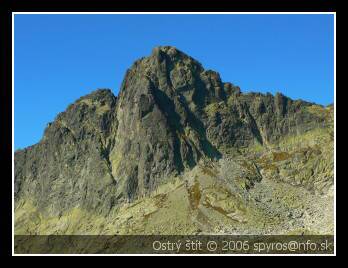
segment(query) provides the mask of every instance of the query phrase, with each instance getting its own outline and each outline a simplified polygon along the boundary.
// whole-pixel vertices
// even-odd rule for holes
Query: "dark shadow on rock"
[[[178,138],[178,133],[183,133],[183,128],[180,122],[180,116],[175,110],[175,106],[171,99],[166,95],[166,93],[158,89],[152,84],[151,85],[152,90],[155,100],[155,101],[159,108],[165,115],[173,139],[174,160],[179,172],[183,171],[184,167],[183,162],[180,151],[180,145],[181,147],[179,136]]]
[[[184,107],[187,114],[188,122],[191,127],[199,134],[200,140],[204,154],[208,156],[209,158],[214,159],[219,159],[223,156],[222,155],[210,142],[207,138],[206,135],[206,130],[204,125],[202,121],[190,110],[186,101],[181,101],[181,102]],[[179,98],[182,100],[185,98]]]

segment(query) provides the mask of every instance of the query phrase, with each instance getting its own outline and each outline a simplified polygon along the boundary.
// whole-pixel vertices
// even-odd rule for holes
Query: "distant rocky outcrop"
[[[79,207],[100,214],[107,214],[113,207],[151,193],[160,185],[174,177],[194,168],[201,160],[215,162],[231,152],[239,152],[256,146],[265,147],[278,141],[286,136],[299,135],[314,129],[327,127],[330,122],[323,107],[304,101],[291,99],[281,94],[242,93],[240,88],[230,83],[223,82],[217,72],[204,69],[199,62],[172,46],[155,47],[150,56],[138,60],[127,71],[117,98],[109,89],[100,89],[79,99],[56,117],[46,128],[43,137],[39,143],[15,152],[15,200],[29,199],[44,213],[56,216],[74,207]]]

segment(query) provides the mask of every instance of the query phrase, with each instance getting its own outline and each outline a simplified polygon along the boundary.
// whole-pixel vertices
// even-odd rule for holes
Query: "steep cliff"
[[[222,81],[218,73],[210,70],[205,70],[199,62],[173,47],[155,47],[150,56],[137,60],[127,72],[117,97],[109,89],[100,89],[78,99],[46,127],[42,140],[37,144],[15,152],[15,190],[16,208],[20,208],[25,200],[29,200],[33,207],[48,217],[58,217],[75,208],[79,208],[97,215],[107,216],[122,205],[152,195],[162,186],[181,178],[185,182],[185,175],[200,167],[203,173],[207,165],[216,165],[225,178],[239,176],[244,190],[248,191],[265,176],[290,184],[302,186],[309,191],[326,193],[333,183],[333,109],[300,100],[293,100],[281,94],[242,93],[239,87]],[[221,163],[227,159],[239,163],[226,174]],[[313,135],[320,140],[319,144],[308,138],[306,145],[295,139]]]

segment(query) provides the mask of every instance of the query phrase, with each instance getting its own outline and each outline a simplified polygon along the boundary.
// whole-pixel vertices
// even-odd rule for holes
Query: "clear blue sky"
[[[243,92],[252,91],[269,92],[273,93],[280,91],[291,98],[311,101],[326,105],[333,102],[334,94],[334,19],[333,15],[26,15],[15,15],[15,87],[14,91],[15,103],[15,149],[22,148],[38,142],[42,136],[47,123],[54,120],[55,116],[78,98],[98,88],[111,88],[116,95],[126,70],[138,58],[149,55],[153,47],[160,45],[172,45],[200,61],[206,69],[212,69],[219,72],[223,81],[230,82],[240,86]]]

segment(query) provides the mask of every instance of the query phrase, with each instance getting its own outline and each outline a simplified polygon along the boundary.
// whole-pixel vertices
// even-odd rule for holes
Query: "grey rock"
[[[57,215],[61,212],[76,206],[106,214],[116,205],[150,193],[167,179],[195,166],[200,159],[219,160],[227,148],[243,148],[256,143],[263,144],[276,141],[284,135],[299,133],[324,125],[326,121],[321,117],[309,112],[305,108],[314,104],[303,101],[295,101],[280,94],[241,93],[240,88],[230,83],[222,82],[219,74],[215,71],[205,70],[199,62],[173,47],[165,46],[155,48],[150,56],[136,61],[126,73],[118,97],[114,96],[111,90],[97,90],[73,103],[51,123],[47,127],[40,142],[15,153],[15,199],[31,198],[39,208],[51,215]]]

